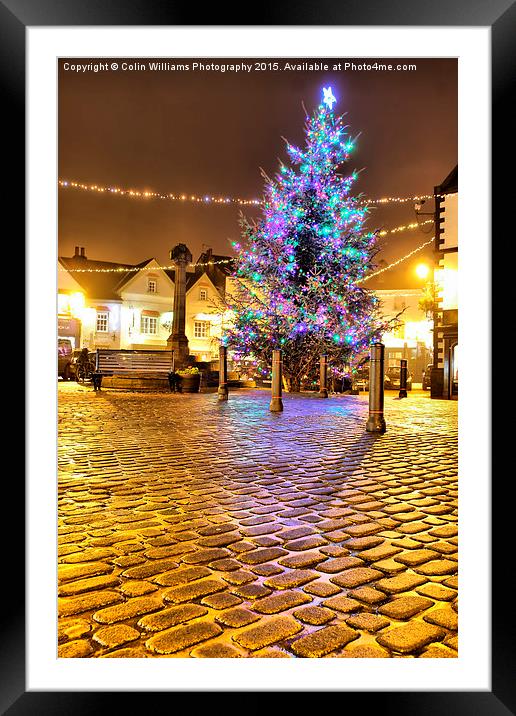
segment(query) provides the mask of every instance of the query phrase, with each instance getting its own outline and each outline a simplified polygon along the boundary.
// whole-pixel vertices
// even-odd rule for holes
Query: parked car
[[[71,375],[71,378],[76,380],[77,378],[77,361],[79,354],[80,356],[81,350],[77,349],[73,351],[70,364],[69,367],[69,371]]]
[[[367,391],[369,390],[369,366],[358,369],[354,377],[354,381],[353,382],[355,387],[360,390]]]
[[[58,341],[57,351],[58,375],[64,379],[62,380],[68,380],[72,379],[72,371],[71,367],[73,352],[73,347],[70,339],[59,338]]]
[[[384,377],[384,389],[396,390],[400,390],[400,370],[401,370],[399,366],[393,366],[388,368],[385,372]],[[406,390],[412,390],[412,376],[407,370],[407,379]]]
[[[429,364],[423,372],[422,383],[422,389],[425,390],[430,389],[431,385],[431,373],[433,368],[433,364]]]

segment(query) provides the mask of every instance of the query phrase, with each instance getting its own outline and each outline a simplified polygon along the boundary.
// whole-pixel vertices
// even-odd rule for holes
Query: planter
[[[192,374],[190,375],[181,376],[181,388],[182,392],[186,392],[193,393],[199,392],[201,374]]]

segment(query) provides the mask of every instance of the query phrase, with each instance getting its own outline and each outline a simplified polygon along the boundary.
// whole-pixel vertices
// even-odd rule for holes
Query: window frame
[[[95,333],[109,333],[109,311],[104,310],[100,311],[97,310],[96,312]],[[105,328],[98,327],[105,322]]]
[[[210,321],[202,321],[194,320],[194,338],[202,339],[210,337]],[[196,327],[201,326],[203,327],[201,331],[198,331]]]
[[[143,335],[158,335],[158,317],[154,316],[140,315],[140,333]],[[155,330],[149,330],[153,324]]]

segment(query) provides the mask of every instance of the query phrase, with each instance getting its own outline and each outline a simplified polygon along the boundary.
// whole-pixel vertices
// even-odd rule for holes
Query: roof
[[[439,187],[437,187],[439,193],[443,194],[454,193],[458,191],[458,165],[456,165],[451,171],[448,175],[443,181]]]
[[[163,269],[164,273],[168,276],[173,283],[175,283],[175,269]]]
[[[139,264],[120,263],[92,260],[79,256],[73,257],[59,257],[60,264],[73,273],[74,278],[90,298],[101,299],[120,300],[119,289],[135,274],[133,269],[144,267],[154,259],[147,259]],[[128,269],[125,271],[111,271],[117,268]],[[89,269],[89,271],[74,271],[74,269]],[[103,271],[98,269],[108,269]]]
[[[201,277],[201,276],[207,273],[203,270],[202,272],[188,273],[187,272],[186,279],[186,293]]]
[[[149,258],[138,264],[119,263],[103,261],[91,260],[80,256],[58,258],[63,267],[73,272],[73,277],[91,299],[120,300],[120,292],[123,287],[135,274],[134,269],[143,268],[155,259]],[[229,263],[210,266],[197,266],[194,272],[186,272],[186,292],[204,275],[207,275],[215,286],[222,291],[226,275],[230,274]],[[162,269],[174,284],[175,282],[175,269]],[[232,257],[210,255],[208,259],[214,261],[228,259]],[[128,269],[125,271],[112,271],[117,268]],[[75,269],[88,269],[91,271],[72,271]],[[215,268],[222,273],[218,277]],[[197,262],[204,263],[201,259],[203,253]],[[105,272],[98,269],[108,269]]]
[[[210,249],[209,251],[201,253],[196,263],[199,264],[209,264],[205,267],[199,266],[199,269],[207,268],[209,270],[217,269],[227,276],[232,272],[233,267],[234,257],[226,255],[219,255],[213,254]],[[209,263],[213,261],[213,265]]]

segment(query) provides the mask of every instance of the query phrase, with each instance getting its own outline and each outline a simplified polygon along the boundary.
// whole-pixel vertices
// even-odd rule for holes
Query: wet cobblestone
[[[229,402],[220,404],[214,394],[139,394],[102,390],[99,394],[84,386],[59,383],[58,482],[58,570],[59,656],[63,658],[121,657],[264,658],[385,658],[389,657],[454,658],[458,648],[457,583],[457,402],[430,400],[427,394],[412,393],[404,402],[387,393],[385,403],[387,432],[383,435],[366,434],[367,394],[319,400],[315,395],[284,396],[284,413],[270,414],[268,391],[250,390],[231,393]]]

